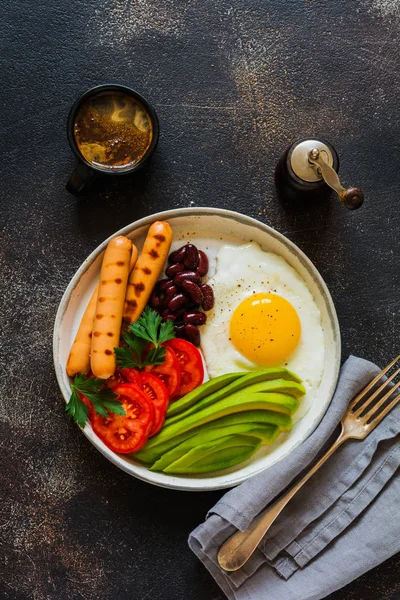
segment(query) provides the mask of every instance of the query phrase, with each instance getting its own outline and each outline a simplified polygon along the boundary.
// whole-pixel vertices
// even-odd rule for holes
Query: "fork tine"
[[[386,374],[395,363],[400,359],[400,354],[386,367],[366,386],[352,401],[349,405],[348,409],[351,410],[357,405],[359,401],[363,399],[363,398],[373,387],[381,378],[382,376]]]
[[[393,386],[392,386],[389,390],[377,403],[373,405],[367,413],[361,417],[362,420],[366,422],[371,418],[386,401],[393,394],[396,389],[400,387],[400,381]]]
[[[361,414],[372,402],[389,384],[394,378],[396,375],[400,373],[400,367],[398,370],[393,373],[390,377],[386,379],[378,389],[357,409],[353,414],[357,417],[361,415]]]
[[[374,420],[370,422],[367,426],[368,428],[368,432],[372,431],[382,420],[398,403],[400,399],[400,394],[399,394],[387,405],[381,413],[376,416]]]

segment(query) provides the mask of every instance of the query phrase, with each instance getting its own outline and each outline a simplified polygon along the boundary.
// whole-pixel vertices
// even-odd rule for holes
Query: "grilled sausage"
[[[68,357],[67,365],[66,369],[68,376],[73,377],[80,373],[87,373],[90,369],[90,353],[94,319],[96,312],[99,284],[98,284],[95,289],[83,315],[76,335]],[[138,251],[135,245],[132,245],[132,250],[130,264],[130,271],[132,270],[136,262],[138,255]]]
[[[126,324],[132,323],[137,320],[147,303],[167,258],[170,248],[172,240],[172,230],[168,222],[162,221],[157,221],[151,225],[144,243],[143,249],[129,278],[126,295],[123,318]]]
[[[119,345],[120,334],[124,303],[129,272],[132,244],[130,240],[123,236],[118,236],[110,241],[105,252],[101,269],[99,288],[92,334],[90,364],[93,373],[97,378],[106,379],[114,374],[116,367],[114,348]]]

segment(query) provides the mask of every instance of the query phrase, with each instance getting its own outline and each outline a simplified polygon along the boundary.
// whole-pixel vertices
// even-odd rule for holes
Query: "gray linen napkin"
[[[217,564],[217,552],[224,541],[237,529],[244,530],[261,510],[272,501],[336,438],[338,424],[349,402],[380,370],[375,364],[351,356],[342,367],[336,392],[326,414],[315,432],[291,454],[275,465],[228,492],[208,513],[206,521],[189,535],[189,546],[208,569],[230,600],[320,600],[382,562],[400,550],[400,521],[399,517],[400,485],[398,470],[400,463],[400,406],[396,407],[365,440],[351,440],[345,443],[290,502],[264,538],[248,563],[237,572],[227,573]]]

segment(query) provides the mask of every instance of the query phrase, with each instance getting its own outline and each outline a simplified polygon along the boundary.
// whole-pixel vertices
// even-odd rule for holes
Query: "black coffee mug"
[[[66,189],[73,194],[78,194],[83,191],[86,186],[93,181],[98,174],[113,175],[117,176],[131,174],[140,169],[146,164],[152,155],[157,145],[159,136],[159,122],[155,110],[145,98],[135,91],[126,86],[115,84],[110,84],[106,85],[101,85],[90,89],[80,96],[70,110],[67,122],[67,135],[70,146],[79,161],[75,169],[66,185]],[[152,137],[148,148],[138,162],[129,165],[125,168],[112,169],[93,164],[86,159],[80,151],[77,143],[74,129],[75,119],[79,110],[85,101],[105,92],[116,92],[128,96],[133,97],[138,104],[143,106],[148,115],[152,125]]]

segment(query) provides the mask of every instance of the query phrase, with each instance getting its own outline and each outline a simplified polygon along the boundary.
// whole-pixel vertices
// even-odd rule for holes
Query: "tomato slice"
[[[144,371],[151,373],[159,377],[166,386],[169,394],[169,399],[174,398],[180,387],[180,369],[178,360],[174,352],[170,348],[166,347],[166,353],[164,362],[159,365],[149,365],[144,367]]]
[[[169,401],[169,395],[167,387],[159,377],[150,373],[145,372],[141,372],[133,368],[125,368],[117,371],[114,377],[119,380],[112,387],[124,382],[132,383],[138,386],[150,399],[154,405],[155,412],[155,416],[150,436],[155,435],[161,428],[165,419],[165,416]]]
[[[113,413],[109,413],[109,417],[105,418],[96,413],[92,407],[90,410],[90,419],[93,430],[96,434],[105,444],[111,450],[118,453],[128,453],[135,452],[142,448],[147,440],[154,421],[155,413],[154,404],[150,401],[148,396],[137,386],[131,383],[122,383],[113,388],[114,393],[118,394],[119,398],[126,412],[126,416],[120,416]]]
[[[154,422],[149,437],[155,435],[161,428],[164,422],[167,408],[169,403],[169,394],[166,386],[159,377],[151,373],[145,372],[141,373],[142,387],[143,390],[154,404],[155,414]]]
[[[141,374],[137,369],[131,368],[123,368],[125,369],[120,369],[119,371],[125,381],[136,384],[139,388],[142,388]]]
[[[177,357],[181,372],[181,383],[175,398],[182,397],[197,387],[203,382],[204,376],[204,368],[201,354],[195,346],[186,340],[178,338],[174,338],[166,342],[166,346],[172,349]]]

